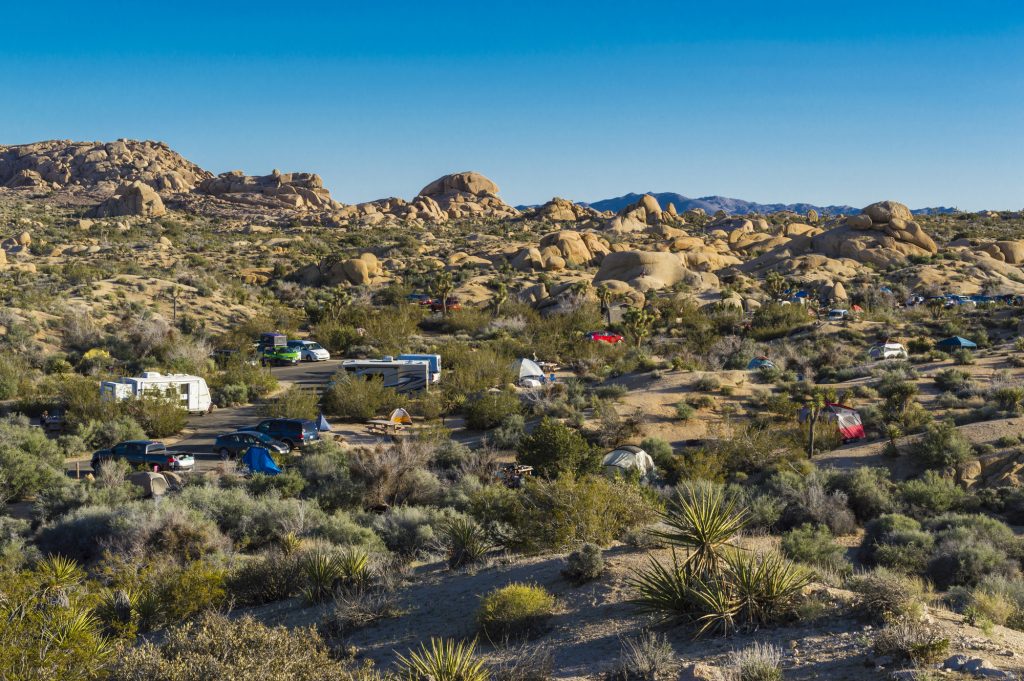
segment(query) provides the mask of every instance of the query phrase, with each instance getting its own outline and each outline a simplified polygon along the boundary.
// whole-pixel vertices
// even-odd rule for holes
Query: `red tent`
[[[836,403],[827,403],[819,415],[819,419],[835,424],[845,442],[865,438],[866,436],[860,415],[857,411],[847,406]],[[800,413],[800,421],[803,422],[808,417],[809,409],[805,407]]]

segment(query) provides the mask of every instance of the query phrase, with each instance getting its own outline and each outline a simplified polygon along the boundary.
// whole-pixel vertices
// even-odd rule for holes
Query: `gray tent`
[[[527,358],[520,358],[513,363],[513,370],[516,377],[516,383],[519,385],[531,386],[531,387],[540,385],[544,381],[545,375],[537,363]]]
[[[636,446],[626,445],[617,448],[606,455],[602,461],[602,466],[605,473],[610,475],[621,474],[628,474],[636,470],[641,477],[645,477],[655,469],[654,461],[644,450]]]

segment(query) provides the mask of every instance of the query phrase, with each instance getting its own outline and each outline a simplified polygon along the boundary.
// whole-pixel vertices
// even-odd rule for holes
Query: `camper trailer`
[[[427,361],[429,365],[431,374],[431,382],[439,382],[441,373],[441,356],[438,354],[401,354],[395,359],[403,360]]]
[[[355,360],[345,360],[340,364],[349,376],[368,380],[378,377],[383,379],[384,387],[395,389],[398,393],[406,393],[415,392],[426,389],[431,380],[431,363],[427,360],[416,360],[396,359],[389,356],[381,359]]]
[[[115,381],[103,381],[100,386],[101,398],[110,401],[118,401],[146,396],[177,397],[183,409],[196,414],[209,412],[212,404],[209,389],[205,380],[201,377],[183,374],[174,374],[164,375],[157,372],[144,372],[140,377],[125,377]]]

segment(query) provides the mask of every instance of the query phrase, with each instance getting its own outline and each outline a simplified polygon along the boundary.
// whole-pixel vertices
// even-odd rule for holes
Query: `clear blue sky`
[[[759,2],[452,2],[248,2],[15,2],[0,8],[0,144],[55,138],[106,140],[124,137],[162,140],[210,171],[315,171],[340,201],[355,202],[393,195],[411,197],[427,182],[447,172],[474,169],[496,180],[509,203],[537,203],[557,195],[585,202],[636,191],[675,191],[691,196],[718,194],[760,201],[864,204],[889,197],[917,206],[946,204],[966,209],[1024,207],[1024,3],[1017,1]]]

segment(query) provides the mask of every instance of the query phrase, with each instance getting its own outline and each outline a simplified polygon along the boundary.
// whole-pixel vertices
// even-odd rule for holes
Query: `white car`
[[[293,340],[288,342],[288,346],[299,351],[301,361],[325,361],[330,359],[330,353],[317,342],[306,340]]]

